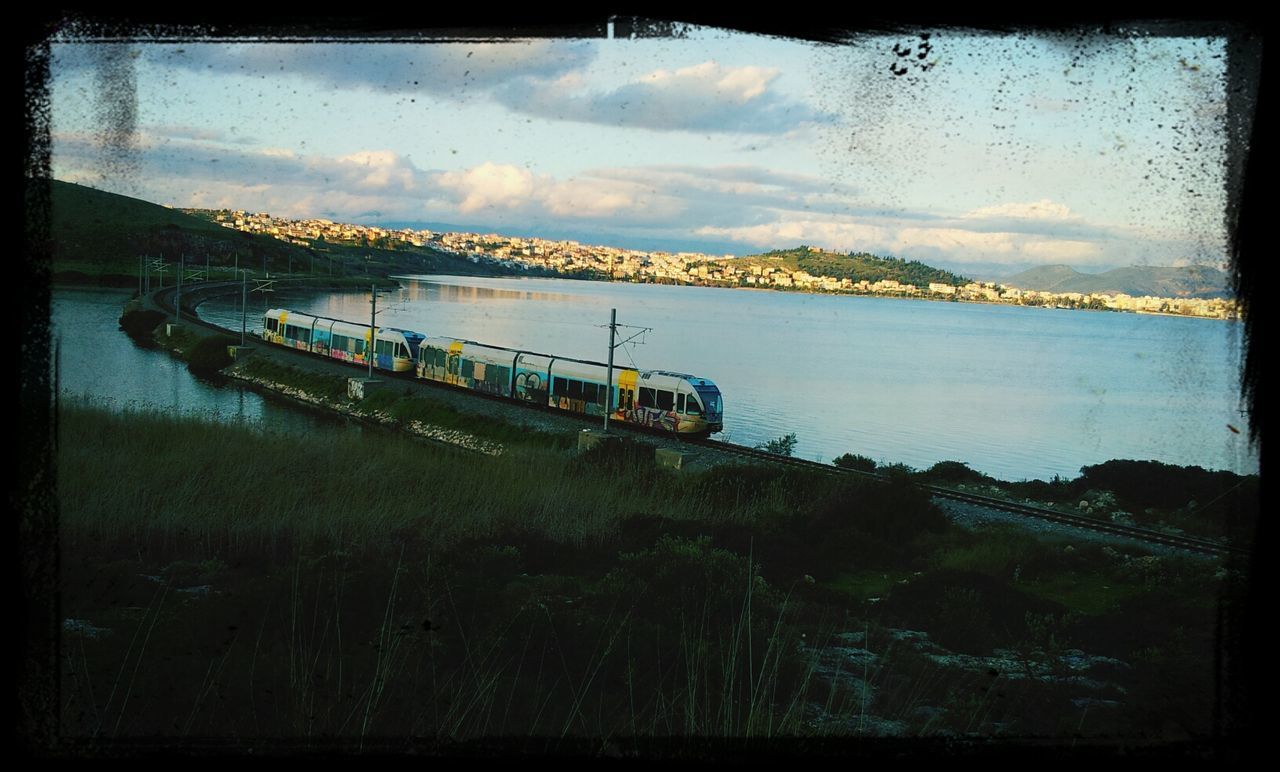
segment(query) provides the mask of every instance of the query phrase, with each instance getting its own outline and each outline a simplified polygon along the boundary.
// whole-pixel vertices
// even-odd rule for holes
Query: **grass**
[[[1188,737],[1207,729],[1204,686],[1212,657],[1212,570],[1196,562],[1123,560],[1095,550],[1043,547],[1014,532],[967,533],[938,524],[909,497],[769,468],[720,468],[698,475],[668,473],[627,445],[582,455],[532,444],[499,457],[475,457],[378,430],[327,433],[304,441],[247,425],[219,425],[143,412],[108,413],[75,400],[60,407],[59,460],[64,617],[81,621],[63,637],[64,730],[70,737],[290,737],[320,743],[337,736],[359,747],[397,737],[441,741],[519,737],[542,752],[579,737],[636,749],[641,738],[662,736],[758,738],[870,733],[1141,733],[1171,723]],[[1049,670],[1068,645],[1130,659],[1133,668],[1113,678],[1134,697],[1085,713],[1070,702],[1080,687],[965,669],[903,642],[899,628],[925,629],[935,642],[962,644],[983,655],[1000,645]],[[1182,694],[1154,688],[1150,678],[1173,678],[1190,685]],[[1097,603],[1103,581],[1116,590],[1115,602]]]

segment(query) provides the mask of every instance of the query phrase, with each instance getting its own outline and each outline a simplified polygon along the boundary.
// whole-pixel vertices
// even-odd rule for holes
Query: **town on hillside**
[[[320,218],[290,219],[243,211],[186,210],[195,215],[210,216],[223,227],[266,235],[301,246],[322,249],[325,242],[385,249],[428,247],[482,263],[519,271],[536,269],[575,278],[883,296],[1065,308],[1182,315],[1223,319],[1238,319],[1238,305],[1233,298],[1176,298],[1114,294],[1021,290],[996,283],[964,280],[909,283],[889,278],[871,280],[811,274],[804,270],[791,268],[779,257],[738,258],[731,255],[713,256],[695,252],[670,253],[581,244],[577,241],[372,226],[339,223]],[[805,247],[809,252],[824,253],[821,247]]]

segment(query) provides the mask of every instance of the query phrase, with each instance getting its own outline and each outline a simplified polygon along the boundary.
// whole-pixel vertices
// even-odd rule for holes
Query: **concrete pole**
[[[614,346],[614,339],[616,324],[616,308],[611,309],[611,319],[609,327],[609,344],[607,364],[606,389],[606,400],[604,416],[604,431],[607,433],[609,426],[609,420],[612,404],[612,394],[613,390],[612,381]]]
[[[372,379],[373,375],[374,350],[376,343],[376,328],[375,324],[376,310],[376,284],[371,285],[371,329],[369,347],[366,353],[369,366],[369,378]]]
[[[175,306],[178,321],[181,321],[181,295],[182,275],[185,263],[185,255],[180,255],[180,260],[179,269],[177,275],[177,284]]]

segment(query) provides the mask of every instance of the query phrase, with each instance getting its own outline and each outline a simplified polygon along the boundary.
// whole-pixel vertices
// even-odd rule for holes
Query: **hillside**
[[[1053,265],[1034,268],[1001,280],[1002,284],[1024,290],[1110,294],[1125,294],[1133,296],[1182,297],[1230,297],[1229,280],[1225,272],[1206,266],[1169,267],[1153,266],[1135,266],[1115,269],[1097,274],[1082,273],[1066,265]]]
[[[811,275],[872,282],[883,280],[893,280],[922,287],[932,282],[960,286],[970,281],[964,277],[914,261],[906,261],[899,258],[882,258],[866,253],[854,253],[812,252],[806,245],[791,249],[779,250],[733,259],[731,264],[740,269],[757,265],[767,268],[780,268],[790,271],[805,271]]]
[[[287,271],[291,260],[298,267],[311,260],[311,251],[264,236],[238,232],[160,205],[53,179],[50,183],[50,240],[55,276],[70,273],[102,276],[112,274],[137,277],[139,255],[174,261],[184,254],[189,260],[203,262],[207,255],[213,265],[233,264],[236,258],[247,265],[264,265],[269,270]]]
[[[493,273],[500,271],[474,265],[464,259],[429,248],[407,250],[331,244],[301,246],[263,235],[222,227],[208,211],[195,215],[140,200],[54,179],[50,183],[50,247],[54,280],[75,283],[85,282],[126,286],[136,286],[140,255],[172,264],[184,255],[189,265],[210,265],[211,278],[231,277],[233,265],[274,274],[317,274],[323,276],[383,276],[404,272]]]

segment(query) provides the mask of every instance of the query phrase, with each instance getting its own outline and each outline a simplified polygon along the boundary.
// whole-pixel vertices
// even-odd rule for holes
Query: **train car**
[[[264,313],[262,338],[266,341],[358,365],[368,365],[370,326],[293,312],[283,309],[270,309]],[[373,347],[374,368],[392,372],[407,372],[414,370],[414,357],[424,336],[416,332],[389,327],[378,327]]]
[[[446,337],[428,337],[419,342],[416,374],[418,378],[435,381],[505,398],[513,398],[513,378],[516,367],[516,359],[520,352],[510,349]]]
[[[532,404],[594,417],[603,417],[610,386],[605,383],[609,368],[605,364],[498,347],[447,337],[430,337],[420,342],[417,377]],[[724,425],[720,393],[713,382],[685,374],[662,371],[644,371],[615,366],[611,386],[613,393],[612,421],[678,434],[703,436],[720,431]]]
[[[664,371],[645,371],[615,366],[611,385],[613,393],[611,420],[674,434],[704,436],[723,430],[723,407],[720,392],[713,382],[687,374]],[[607,366],[601,363],[555,357],[551,362],[548,373],[550,384],[549,407],[594,416],[602,416],[605,410]]]

